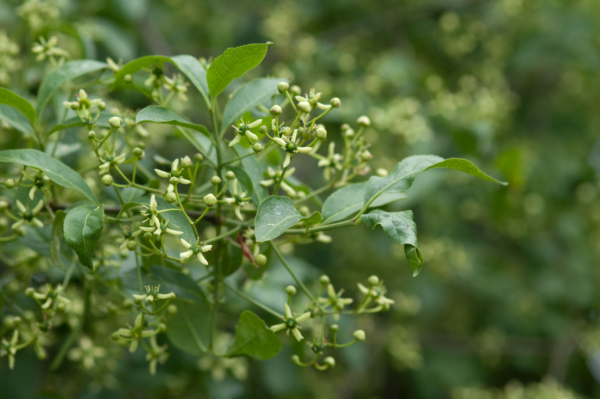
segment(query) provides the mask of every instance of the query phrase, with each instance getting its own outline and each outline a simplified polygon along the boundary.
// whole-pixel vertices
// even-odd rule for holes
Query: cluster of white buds
[[[117,155],[113,152],[112,156],[106,153],[104,157],[98,158],[102,162],[99,168],[100,170],[99,175],[101,176],[110,174],[110,168],[125,162],[125,154]],[[104,184],[104,179],[103,182]]]
[[[64,290],[60,283],[55,289],[48,283],[40,292],[36,292],[31,286],[25,291],[26,295],[33,298],[41,307],[46,313],[51,313],[54,311],[64,312],[67,305],[71,303],[71,301],[62,295]]]
[[[58,66],[62,64],[65,59],[69,57],[69,53],[67,51],[57,47],[58,39],[55,37],[51,37],[47,40],[43,37],[40,36],[39,43],[34,43],[32,50],[33,53],[37,54],[36,59],[38,61],[42,61],[47,57],[51,59],[54,64]],[[54,58],[57,57],[58,59]]]
[[[236,215],[243,222],[244,218],[241,212],[241,208],[252,198],[246,198],[247,192],[238,190],[238,180],[234,178],[232,185],[232,189],[231,191],[232,197],[224,198],[224,200],[226,203],[234,206],[234,211]]]
[[[85,91],[82,88],[77,95],[77,101],[71,102],[66,101],[62,103],[65,107],[73,110],[77,112],[78,116],[84,121],[89,121],[92,117],[91,111],[93,106],[97,108],[97,112],[96,119],[97,119],[101,111],[106,110],[106,103],[99,99],[90,99]]]
[[[392,299],[385,297],[386,290],[382,280],[381,282],[377,276],[371,276],[368,280],[369,287],[368,288],[358,282],[358,289],[366,296],[357,310],[357,313],[387,311],[394,302]],[[369,304],[374,301],[377,305],[375,307],[366,309]]]
[[[175,236],[181,235],[184,233],[181,231],[172,229],[168,227],[169,220],[167,220],[162,223],[161,222],[162,217],[158,210],[158,205],[156,201],[155,195],[152,195],[150,201],[149,205],[142,204],[143,209],[140,213],[147,218],[142,221],[142,224],[148,223],[148,226],[140,226],[139,229],[145,232],[160,236],[166,233]]]
[[[183,239],[180,239],[181,243],[187,250],[187,251],[180,253],[180,259],[182,263],[189,261],[195,254],[198,260],[203,264],[208,266],[208,262],[202,254],[212,250],[212,245],[202,244],[198,241],[194,244]]]
[[[169,179],[169,185],[167,189],[167,194],[174,191],[174,186],[181,184],[187,185],[191,184],[191,181],[182,177],[182,173],[185,169],[189,168],[192,164],[191,159],[187,156],[181,159],[181,166],[178,158],[172,162],[170,172],[166,172],[159,169],[155,169],[156,174],[161,177]]]

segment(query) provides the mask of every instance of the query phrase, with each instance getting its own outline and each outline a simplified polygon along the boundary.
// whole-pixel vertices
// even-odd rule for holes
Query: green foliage
[[[82,205],[73,209],[69,212],[64,220],[64,237],[66,242],[77,254],[80,263],[89,268],[93,268],[92,258],[101,236],[104,224],[103,221],[104,212],[101,206],[93,205]]]
[[[282,345],[281,341],[266,325],[264,321],[251,311],[246,310],[241,314],[236,328],[235,337],[225,356],[232,357],[246,355],[258,360],[267,360],[275,356],[281,351]]]
[[[0,104],[4,104],[14,108],[24,115],[29,121],[33,125],[35,122],[36,116],[36,112],[32,105],[26,100],[11,91],[4,88],[0,88]]]

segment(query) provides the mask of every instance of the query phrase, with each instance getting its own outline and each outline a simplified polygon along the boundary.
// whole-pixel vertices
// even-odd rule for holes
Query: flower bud
[[[153,238],[153,234],[149,232],[145,232],[143,235],[143,238],[147,241],[151,241]]]
[[[192,161],[189,157],[190,156],[185,156],[185,157],[181,159],[181,167],[183,168],[187,168],[191,166],[192,166],[193,162]]]
[[[323,128],[318,128],[316,131],[316,137],[321,140],[325,140],[327,136],[327,131]]]
[[[131,251],[135,250],[137,247],[137,242],[134,240],[129,240],[126,245],[127,249],[129,249]]]
[[[386,169],[382,168],[378,168],[376,171],[377,176],[383,177],[387,176],[389,172]]]
[[[7,201],[0,201],[0,211],[3,211],[8,208],[8,204],[9,205]]]
[[[118,332],[114,332],[111,336],[111,339],[114,341],[118,341],[120,338],[120,336]]]
[[[57,311],[62,313],[63,312],[66,310],[66,306],[64,302],[60,302],[56,305],[56,309]]]
[[[278,105],[273,105],[270,110],[269,112],[273,115],[280,115],[282,112],[282,108]]]
[[[141,148],[137,147],[133,149],[132,154],[137,158],[143,158],[144,152]]]
[[[217,198],[212,194],[207,194],[203,199],[204,204],[210,207],[211,207],[217,204]]]
[[[339,326],[336,324],[334,324],[330,326],[330,330],[335,333],[336,332],[339,330]]]
[[[172,315],[176,314],[178,310],[177,306],[173,304],[172,304],[167,307],[167,312]]]
[[[324,364],[331,368],[335,367],[336,363],[334,358],[330,356],[329,356],[324,359]]]
[[[171,177],[169,180],[169,183],[173,185],[178,185],[180,181],[179,182],[179,178],[175,177]]]
[[[32,287],[28,287],[25,291],[25,295],[29,297],[33,297],[33,296],[35,292],[35,291]]]
[[[268,129],[266,125],[261,125],[259,128],[259,133],[264,134],[266,133]]]
[[[90,140],[94,140],[96,137],[96,133],[94,131],[90,131],[87,136],[88,139]]]
[[[255,153],[258,153],[262,152],[264,148],[262,144],[260,143],[255,143],[252,147],[252,148]]]
[[[267,258],[264,254],[259,254],[255,256],[255,263],[259,266],[265,266],[267,262],[268,259]]]
[[[354,137],[355,135],[355,131],[353,129],[349,128],[344,132],[345,137],[350,138]]]
[[[15,183],[14,179],[7,179],[5,183],[5,186],[9,189],[10,189],[14,188],[15,184]]]
[[[370,121],[369,117],[365,116],[360,116],[357,120],[357,124],[360,126],[367,127],[371,125],[371,121]]]
[[[202,162],[204,158],[202,154],[198,153],[194,155],[194,160],[199,163],[200,162]]]
[[[279,93],[284,93],[289,88],[289,84],[286,82],[282,82],[278,83],[278,89]]]
[[[298,109],[303,112],[306,113],[310,113],[312,109],[312,108],[309,102],[305,101],[301,101],[303,102],[298,103]]]
[[[235,173],[232,171],[228,171],[225,175],[225,177],[229,180],[231,180],[235,178]]]
[[[364,341],[366,338],[365,332],[362,330],[358,330],[353,333],[354,338],[359,341]]]
[[[295,85],[290,88],[290,90],[292,95],[295,96],[300,95],[301,91],[301,88],[299,86]]]
[[[322,285],[326,285],[330,283],[330,278],[326,275],[322,275],[320,278],[320,282]]]
[[[114,116],[116,117],[111,117],[108,121],[108,122],[111,127],[118,128],[121,126],[122,122],[123,122],[121,118]]]
[[[173,203],[177,201],[177,197],[175,193],[173,192],[168,192],[165,196],[164,198],[167,203]]]
[[[307,206],[303,206],[299,208],[299,212],[304,216],[308,216],[310,212],[310,210]]]
[[[102,101],[100,101],[97,105],[98,110],[102,111],[106,109],[106,103],[105,103]]]
[[[124,82],[127,83],[131,83],[132,81],[132,75],[130,74],[126,74],[124,77]]]
[[[213,176],[210,181],[212,185],[216,185],[215,186],[220,184],[221,182],[221,178],[217,176]]]
[[[366,162],[372,159],[373,157],[371,153],[367,150],[366,150],[360,154],[360,157],[361,161]]]
[[[287,294],[291,296],[296,294],[297,292],[296,288],[295,287],[290,285],[291,286],[287,286],[285,290]]]
[[[339,108],[341,106],[341,102],[339,98],[336,97],[331,99],[330,104],[335,108]]]
[[[107,187],[112,185],[114,181],[112,176],[110,175],[104,175],[101,180],[102,180],[102,184]]]
[[[379,278],[377,276],[373,275],[369,277],[368,280],[369,285],[374,286],[379,284]]]

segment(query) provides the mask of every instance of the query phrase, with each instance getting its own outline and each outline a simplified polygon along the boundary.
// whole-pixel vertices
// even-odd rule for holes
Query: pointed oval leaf
[[[315,211],[310,215],[306,217],[305,216],[302,220],[308,227],[318,225],[322,220],[323,219],[321,213],[317,211]]]
[[[181,72],[185,74],[192,83],[198,90],[204,98],[207,103],[209,103],[208,95],[209,91],[206,77],[207,73],[203,65],[199,61],[198,59],[190,55],[179,55],[171,57],[171,61]]]
[[[278,94],[278,83],[287,81],[286,79],[274,78],[261,78],[250,81],[237,90],[228,102],[225,107],[223,114],[221,130],[223,132],[236,122],[243,114],[268,100],[274,95]]]
[[[241,77],[243,74],[259,65],[266,55],[269,43],[265,44],[251,44],[228,49],[214,60],[210,66],[207,73],[207,81],[210,94],[213,100],[235,79]]]
[[[367,214],[360,215],[362,222],[368,227],[373,229],[379,224],[394,242],[404,246],[405,254],[413,272],[413,276],[417,276],[421,270],[423,262],[423,258],[419,249],[418,249],[416,224],[413,219],[413,211],[387,212],[380,210],[375,210]]]
[[[0,162],[14,163],[33,167],[42,170],[52,181],[64,187],[75,190],[82,194],[85,198],[95,204],[99,205],[99,202],[90,188],[80,175],[63,163],[40,151],[31,149],[19,149],[15,150],[8,150],[0,151]]]
[[[247,196],[252,196],[254,191],[254,185],[252,180],[248,174],[244,169],[240,167],[228,166],[227,169],[235,173],[236,178],[241,185],[243,190],[247,191]]]
[[[80,76],[93,72],[108,68],[107,64],[102,62],[91,60],[77,60],[67,62],[58,68],[49,73],[44,79],[41,85],[38,93],[37,110],[37,114],[39,115],[50,99],[55,91],[57,89],[63,84]]]
[[[339,189],[329,196],[325,201],[322,208],[323,223],[327,224],[345,219],[345,218],[354,214],[360,210],[364,205],[364,190],[367,183],[363,182],[350,185]],[[406,195],[402,193],[384,193],[377,198],[368,208],[380,207],[390,203],[405,199]]]
[[[251,180],[253,188],[252,200],[255,205],[259,206],[263,200],[268,197],[268,192],[266,188],[259,183],[264,179],[262,169],[262,167],[258,161],[254,156],[247,156],[240,161]],[[254,151],[250,149],[246,150],[241,147],[234,148],[234,152],[240,157]]]
[[[176,300],[175,303],[178,310],[167,323],[167,335],[170,341],[174,346],[183,351],[196,356],[201,356],[206,353],[211,326],[210,321],[210,309],[208,304],[203,301],[192,303]]]
[[[92,257],[100,239],[103,227],[103,218],[104,216],[103,207],[94,205],[87,204],[75,208],[68,213],[64,221],[64,235],[65,241],[76,253],[81,264],[91,269],[93,268]]]
[[[245,310],[241,315],[236,329],[234,341],[225,356],[232,357],[246,355],[258,360],[266,360],[271,358],[278,354],[282,347],[281,341],[273,331],[269,329],[264,321],[251,311]]]
[[[165,124],[190,128],[210,137],[210,133],[208,132],[207,128],[202,125],[192,123],[185,120],[173,112],[165,108],[158,106],[148,106],[139,112],[136,117],[136,124],[146,122]]]
[[[33,106],[25,99],[21,97],[15,93],[7,89],[0,87],[0,104],[4,104],[12,107],[16,109],[26,117],[33,126],[36,118],[36,112]]]
[[[504,185],[508,183],[499,181],[482,172],[468,160],[455,158],[445,160],[439,156],[429,155],[418,155],[406,158],[400,162],[392,172],[388,176],[382,177],[374,176],[369,179],[364,194],[364,203],[372,201],[385,192],[389,192],[400,193],[406,191],[412,184],[417,176],[424,171],[436,168],[442,168],[451,169],[463,172],[479,178]]]
[[[262,242],[271,240],[283,234],[286,230],[299,222],[303,217],[298,210],[294,207],[293,202],[289,197],[270,196],[261,203],[258,209],[255,224],[255,234],[257,242]]]
[[[32,126],[29,120],[20,112],[15,108],[8,105],[0,104],[0,119],[8,124],[17,130],[23,133],[28,134],[33,136],[35,134]]]

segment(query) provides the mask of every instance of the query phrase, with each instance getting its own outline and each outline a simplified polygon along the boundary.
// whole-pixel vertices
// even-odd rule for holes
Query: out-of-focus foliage
[[[182,353],[174,352],[165,371],[148,378],[144,360],[132,357],[126,365],[113,363],[109,352],[119,350],[108,342],[100,344],[107,352],[91,371],[72,362],[60,373],[42,373],[31,354],[18,359],[22,366],[10,374],[4,364],[0,365],[0,397],[27,398],[43,393],[60,397],[134,397],[140,392],[149,397],[194,397],[199,386],[217,397],[297,397],[530,398],[534,399],[600,396],[600,330],[598,325],[600,238],[600,199],[598,192],[600,145],[597,138],[600,125],[600,3],[592,0],[312,1],[120,1],[5,1],[0,1],[0,83],[24,95],[35,92],[47,64],[32,64],[30,50],[40,38],[57,37],[57,45],[73,58],[120,59],[126,61],[145,54],[189,54],[206,57],[218,55],[224,47],[269,40],[276,43],[255,76],[265,72],[288,78],[305,89],[305,82],[313,83],[327,96],[334,94],[344,100],[344,107],[324,123],[336,124],[363,113],[370,116],[374,126],[369,135],[374,166],[391,169],[397,160],[407,155],[429,153],[470,158],[486,170],[495,167],[511,185],[507,189],[471,183],[455,174],[451,184],[442,183],[443,170],[419,182],[408,192],[410,200],[388,207],[392,210],[414,209],[425,261],[423,272],[413,280],[407,268],[396,267],[405,258],[401,247],[393,246],[383,232],[334,232],[332,247],[315,246],[300,250],[313,266],[306,266],[306,275],[322,272],[338,275],[342,287],[375,273],[383,278],[396,306],[389,314],[371,318],[365,332],[376,339],[369,348],[351,348],[340,366],[326,375],[293,368],[287,352],[261,365],[225,364],[222,359],[196,365]],[[268,283],[286,281],[273,270],[266,273],[264,286],[253,287],[265,298],[274,295]],[[0,132],[0,145],[10,147],[14,132],[6,128]],[[20,290],[18,279],[3,286],[3,291]],[[302,171],[320,184],[320,172]],[[61,55],[45,54],[60,63]]]

